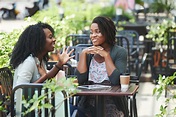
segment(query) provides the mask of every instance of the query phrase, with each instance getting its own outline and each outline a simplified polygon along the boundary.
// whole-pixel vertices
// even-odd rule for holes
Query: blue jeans
[[[70,114],[71,116],[76,109],[77,111],[77,106],[72,106],[74,105],[70,104]]]
[[[70,104],[70,115],[71,117],[73,113],[76,109],[77,111],[76,117],[88,117],[76,106],[72,106],[74,105]]]

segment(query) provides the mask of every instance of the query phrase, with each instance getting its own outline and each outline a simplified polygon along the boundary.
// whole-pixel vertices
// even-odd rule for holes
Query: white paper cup
[[[122,92],[126,92],[128,90],[129,86],[128,84],[121,84],[121,90]]]
[[[121,90],[123,92],[127,91],[129,87],[130,77],[130,75],[128,74],[127,74],[120,75],[120,78]]]

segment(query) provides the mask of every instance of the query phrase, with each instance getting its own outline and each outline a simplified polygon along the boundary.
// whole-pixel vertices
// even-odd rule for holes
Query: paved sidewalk
[[[143,82],[141,83],[140,84],[139,91],[136,97],[137,103],[138,117],[154,117],[158,112],[159,114],[159,110],[160,104],[162,104],[164,101],[164,94],[162,95],[162,99],[161,97],[157,102],[156,96],[153,96],[153,90],[155,86],[156,85],[151,82]]]

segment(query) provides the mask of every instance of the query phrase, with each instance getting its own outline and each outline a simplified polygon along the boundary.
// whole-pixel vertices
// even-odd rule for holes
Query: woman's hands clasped
[[[83,50],[83,52],[85,52],[87,54],[98,54],[103,57],[106,57],[108,54],[108,52],[104,50],[105,49],[100,46],[92,46],[90,47],[89,47]]]

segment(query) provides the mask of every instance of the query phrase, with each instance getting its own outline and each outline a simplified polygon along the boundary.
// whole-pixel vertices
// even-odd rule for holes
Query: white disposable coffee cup
[[[123,92],[126,92],[128,90],[130,81],[130,75],[128,74],[123,74],[121,75],[120,76],[121,91]]]
[[[127,85],[121,84],[121,90],[122,92],[126,92],[128,90],[129,86],[130,85]]]

